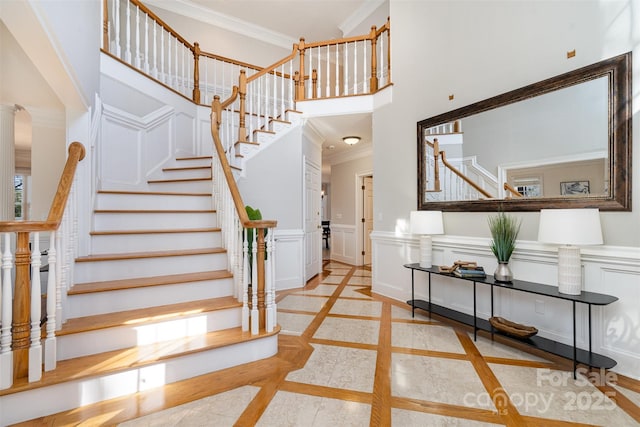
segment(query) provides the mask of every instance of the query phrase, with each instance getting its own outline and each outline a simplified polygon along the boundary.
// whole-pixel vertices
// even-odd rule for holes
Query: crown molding
[[[354,29],[373,13],[383,4],[389,0],[366,0],[359,8],[342,22],[339,26],[339,28],[342,32],[344,37],[348,35],[354,31]]]
[[[203,7],[188,0],[147,0],[145,3],[192,19],[242,35],[269,43],[284,49],[291,49],[293,45],[299,41],[283,34],[216,11]]]

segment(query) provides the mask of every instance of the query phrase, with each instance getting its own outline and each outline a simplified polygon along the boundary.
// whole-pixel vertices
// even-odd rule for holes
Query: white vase
[[[494,279],[499,282],[511,282],[513,279],[513,275],[509,267],[508,262],[499,262],[497,267],[494,273]]]

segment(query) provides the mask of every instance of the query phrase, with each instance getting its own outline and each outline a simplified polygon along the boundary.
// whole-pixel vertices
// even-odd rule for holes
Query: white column
[[[14,178],[15,172],[15,134],[14,130],[15,112],[15,106],[11,105],[4,105],[0,104],[0,221],[15,220],[15,215],[14,207],[15,201]]]

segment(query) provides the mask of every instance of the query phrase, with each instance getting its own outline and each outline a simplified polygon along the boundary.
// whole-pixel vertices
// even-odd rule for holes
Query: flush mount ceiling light
[[[353,145],[359,142],[361,138],[357,136],[345,136],[347,137],[343,137],[343,142],[344,142],[349,145]]]

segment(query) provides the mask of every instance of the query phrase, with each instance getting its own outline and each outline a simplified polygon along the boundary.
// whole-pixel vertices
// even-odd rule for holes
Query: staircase
[[[0,391],[0,425],[11,424],[164,385],[187,378],[269,357],[277,353],[277,331],[255,335],[241,331],[241,312],[232,275],[227,270],[227,253],[221,246],[221,230],[218,226],[211,191],[211,158],[178,158],[162,171],[162,176],[149,181],[149,191],[101,191],[97,194],[91,236],[91,255],[77,258],[74,267],[74,283],[63,302],[66,320],[56,334],[58,362],[55,370],[44,373],[41,382],[16,381],[10,389]],[[40,402],[36,406],[25,402]]]

